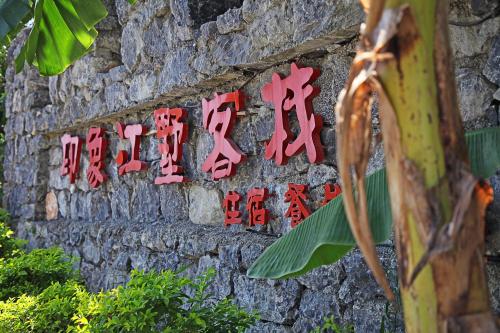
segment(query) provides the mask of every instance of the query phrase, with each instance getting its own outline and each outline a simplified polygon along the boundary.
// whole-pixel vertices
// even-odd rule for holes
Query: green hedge
[[[62,284],[58,282],[54,283],[44,290],[38,295],[34,296],[22,295],[15,299],[10,299],[5,302],[0,302],[0,332],[25,333],[40,333],[65,332],[67,328],[72,325],[74,316],[79,305],[90,297],[84,287],[77,282],[73,281],[68,281]]]
[[[23,294],[32,295],[38,294],[53,283],[58,282],[63,283],[68,280],[73,279],[78,279],[78,273],[73,270],[73,262],[72,258],[66,255],[62,249],[54,247],[49,249],[36,249],[31,252],[20,255],[0,261],[0,300],[19,296]]]
[[[223,332],[241,332],[255,324],[257,316],[241,309],[227,299],[216,301],[208,294],[207,290],[215,274],[213,269],[192,280],[172,271],[152,272],[132,271],[130,281],[124,286],[95,294],[89,293],[81,283],[78,272],[72,270],[74,259],[64,254],[61,248],[37,249],[27,253],[22,248],[22,241],[12,238],[12,231],[0,220],[0,248],[2,256],[0,260],[0,333],[107,332],[152,332],[179,333],[204,332],[208,333]],[[5,213],[0,209],[0,218]]]
[[[241,332],[255,323],[256,315],[243,311],[237,307],[228,299],[213,303],[207,293],[207,288],[214,274],[214,270],[209,270],[206,274],[194,280],[182,277],[171,271],[165,271],[160,273],[133,271],[131,275],[131,280],[125,285],[108,291],[93,295],[79,306],[74,318],[76,325],[72,327],[71,332],[172,332],[178,333],[199,332]],[[190,290],[194,291],[192,296],[187,295],[184,290]]]
[[[9,215],[4,209],[0,209],[0,262],[6,258],[10,258],[18,255],[24,252],[23,251],[22,248],[26,242],[18,239],[12,238],[14,233],[7,225],[9,219]]]
[[[209,333],[224,332],[242,332],[254,324],[257,318],[255,314],[243,311],[227,299],[216,302],[211,301],[206,289],[214,271],[210,271],[193,281],[180,276],[169,270],[160,273],[133,271],[129,282],[124,286],[96,294],[91,294],[77,281],[58,282],[54,283],[37,295],[32,296],[24,294],[19,297],[0,302],[0,332],[21,333],[82,332],[151,332],[180,333],[203,332]],[[188,296],[183,290],[195,290],[193,296]]]

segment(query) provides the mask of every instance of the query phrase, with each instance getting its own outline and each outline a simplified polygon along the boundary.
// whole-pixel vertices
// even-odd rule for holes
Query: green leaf
[[[70,65],[89,51],[97,36],[97,32],[93,26],[107,16],[107,11],[101,0],[37,0],[35,8],[33,27],[27,40],[16,61],[16,71],[21,70],[25,62],[37,66],[41,75],[56,75],[61,73]]]
[[[134,4],[138,1],[136,0],[128,0],[129,3],[133,5]]]
[[[485,178],[492,177],[498,169],[500,165],[500,127],[494,127],[492,128],[486,128],[466,133],[466,141],[468,148],[468,152],[472,173],[478,177]]]
[[[350,230],[344,210],[342,194],[319,209],[294,229],[271,245],[256,261],[249,269],[248,274],[251,277],[280,278],[298,276],[318,266],[333,263],[343,256],[355,246],[355,241]],[[385,169],[376,172],[366,179],[366,185],[368,201],[368,208],[373,236],[376,243],[382,242],[390,237],[392,220],[390,210],[385,208],[389,205],[389,199],[385,176]]]
[[[298,226],[272,244],[253,264],[248,270],[247,275],[254,278],[287,278],[301,275],[319,266],[333,263],[349,252],[356,244],[350,230],[343,206],[342,195],[340,195],[327,205],[319,209]],[[366,178],[367,200],[370,224],[375,243],[380,243],[389,239],[392,231],[392,220],[390,202],[386,180],[386,171],[382,168]],[[471,170],[477,176],[485,178],[493,175],[500,166],[500,127],[483,129],[467,133],[466,137],[471,163]]]
[[[30,4],[28,0],[0,0],[0,40],[4,41],[10,34],[17,33],[27,20],[30,16]]]

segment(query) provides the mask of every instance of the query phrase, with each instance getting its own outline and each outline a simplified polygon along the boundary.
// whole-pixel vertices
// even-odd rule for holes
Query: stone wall
[[[159,269],[188,267],[187,274],[194,275],[211,266],[218,271],[213,293],[218,297],[232,296],[238,304],[259,312],[262,319],[253,332],[304,332],[319,324],[324,316],[334,315],[341,323],[352,323],[359,332],[376,331],[382,320],[394,331],[402,330],[401,315],[390,306],[386,311],[386,302],[357,250],[334,265],[318,269],[301,278],[279,281],[249,279],[245,275],[246,270],[259,254],[280,235],[290,230],[290,221],[284,217],[287,206],[283,201],[288,182],[310,184],[309,208],[318,208],[323,195],[323,183],[337,181],[333,106],[344,83],[354,53],[356,36],[363,14],[355,0],[285,0],[230,0],[220,1],[194,0],[147,0],[131,6],[124,0],[106,0],[110,16],[98,25],[99,34],[95,50],[57,77],[43,78],[32,67],[15,76],[12,65],[7,71],[6,129],[4,204],[17,222],[18,235],[30,240],[30,246],[59,245],[80,258],[79,267],[90,289],[110,288],[125,282],[130,269]],[[310,164],[304,154],[291,159],[285,167],[264,159],[264,142],[270,138],[274,125],[272,107],[262,102],[260,90],[275,71],[288,75],[291,61],[321,69],[321,76],[314,82],[322,91],[314,100],[314,111],[322,116],[325,124],[321,134],[326,154],[325,162],[317,165]],[[450,25],[456,60],[456,72],[462,113],[467,129],[495,126],[499,123],[500,48],[499,17],[469,26]],[[150,135],[142,140],[141,159],[150,163],[149,171],[118,176],[113,157],[119,149],[126,149],[126,143],[119,140],[113,125],[117,120],[127,124],[140,123],[155,128],[151,113],[157,106],[182,107],[188,111],[189,134],[183,155],[183,165],[191,182],[187,184],[156,186],[153,179],[159,174],[159,155],[156,138]],[[202,127],[201,98],[211,98],[213,92],[228,92],[241,88],[248,97],[244,113],[238,120],[231,137],[249,158],[238,167],[236,177],[215,181],[200,169],[213,145],[212,137]],[[64,132],[84,138],[89,126],[101,126],[107,129],[110,142],[106,159],[106,171],[110,180],[96,190],[90,189],[84,173],[89,163],[87,150],[83,148],[80,177],[74,186],[58,174],[61,161],[60,138]],[[242,225],[223,229],[222,197],[231,189],[245,194],[249,188],[265,185],[274,195],[265,203],[274,217],[267,229],[247,230]],[[470,22],[491,9],[488,1],[472,2],[452,1],[451,19],[455,22]],[[489,251],[494,255],[500,251],[498,222],[500,203],[497,199],[489,215],[490,224]],[[500,313],[499,266],[488,264],[493,306]],[[395,285],[395,258],[391,243],[377,249]],[[45,199],[49,192],[57,197],[58,219],[46,222]],[[375,147],[370,172],[383,166],[383,154],[380,144]],[[9,55],[10,62],[19,51],[24,35],[12,45]],[[491,179],[496,192],[500,195],[500,175]]]

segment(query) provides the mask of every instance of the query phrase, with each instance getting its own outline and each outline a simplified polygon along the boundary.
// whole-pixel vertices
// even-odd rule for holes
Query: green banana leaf
[[[25,62],[37,66],[41,75],[54,75],[62,73],[66,68],[89,51],[97,36],[97,32],[94,27],[97,23],[107,16],[107,11],[101,0],[38,0],[35,5],[33,27],[25,44],[16,60],[16,72],[22,70]]]
[[[10,41],[10,37],[14,36],[30,18],[30,4],[29,0],[0,0],[0,39],[4,45],[6,41]]]
[[[351,250],[356,244],[350,230],[343,206],[342,195],[339,195],[325,206],[319,209],[298,226],[272,244],[253,264],[248,270],[247,275],[253,278],[287,278],[301,275],[319,266],[333,263],[341,258]],[[382,168],[366,178],[367,199],[370,223],[374,241],[379,244],[388,240],[392,232],[392,220],[390,202],[386,180],[386,171]],[[466,134],[466,139],[472,171],[475,175],[484,178],[492,176],[500,166],[500,127],[494,127],[470,132]]]
[[[466,141],[468,148],[468,152],[471,168],[474,175],[485,179],[494,175],[500,166],[500,127],[492,127],[466,133]]]
[[[28,21],[33,18],[33,26],[26,42],[16,60],[16,72],[22,71],[25,62],[34,65],[38,68],[41,75],[56,75],[61,73],[69,66],[89,51],[97,36],[97,32],[94,27],[100,21],[108,15],[107,11],[101,0],[0,0],[0,42],[5,45],[26,25]],[[131,4],[135,4],[138,0],[127,0]]]

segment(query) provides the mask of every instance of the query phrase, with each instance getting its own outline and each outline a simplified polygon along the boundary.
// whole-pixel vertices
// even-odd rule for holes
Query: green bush
[[[133,271],[129,283],[125,286],[91,296],[88,302],[82,302],[75,317],[75,326],[70,329],[74,332],[162,332],[167,333],[208,332],[241,332],[256,322],[256,315],[244,312],[227,299],[212,304],[206,289],[214,274],[213,270],[193,281],[179,276],[171,270],[159,273],[152,272],[148,273]],[[190,297],[183,291],[190,288],[194,291],[194,295]]]
[[[7,211],[3,209],[0,209],[0,261],[4,258],[10,258],[15,256],[23,252],[22,248],[25,243],[26,242],[12,237],[14,233],[7,225],[9,219],[9,215]]]
[[[23,295],[16,299],[10,299],[5,302],[0,300],[0,332],[5,333],[10,332],[14,333],[29,332],[30,325],[28,319],[30,313],[36,304],[36,296]]]
[[[336,323],[334,318],[333,316],[326,318],[322,326],[316,328],[309,333],[330,333],[328,332],[337,333],[354,333],[355,331],[353,326],[351,325],[342,326]]]
[[[2,221],[3,215],[0,209],[0,256],[0,292],[0,333],[103,332],[149,332],[180,333],[203,332],[207,333],[224,332],[241,332],[255,323],[257,319],[256,315],[246,313],[227,299],[215,302],[208,293],[207,289],[215,273],[211,270],[194,280],[182,277],[171,271],[146,273],[137,271],[132,271],[130,281],[124,286],[96,294],[89,294],[78,281],[78,273],[73,270],[73,259],[65,254],[61,248],[37,249],[26,254],[21,248],[22,242],[12,238],[12,232]]]
[[[133,270],[130,282],[125,286],[121,286],[109,291],[92,294],[88,293],[82,285],[75,281],[69,281],[65,283],[54,283],[37,295],[23,295],[0,302],[0,332],[23,333],[83,332],[87,333],[140,332],[186,333],[199,332],[213,333],[217,332],[240,332],[254,324],[257,318],[254,314],[248,314],[240,309],[227,299],[213,303],[206,290],[213,275],[213,270],[193,281],[180,277],[172,271],[146,273]],[[190,297],[184,291],[187,287],[194,291]]]
[[[16,299],[10,299],[5,302],[0,301],[0,332],[21,333],[46,333],[65,332],[72,322],[72,318],[76,312],[77,307],[83,302],[88,302],[89,295],[83,286],[74,281],[69,281],[63,284],[56,282],[44,290],[37,296],[33,296],[23,295]]]
[[[71,279],[78,279],[78,273],[73,270],[73,262],[72,258],[66,255],[62,249],[56,247],[48,249],[36,249],[29,253],[6,259],[0,262],[0,300],[5,300],[11,297],[17,297],[23,294],[33,295],[37,295],[54,282],[64,282]]]

